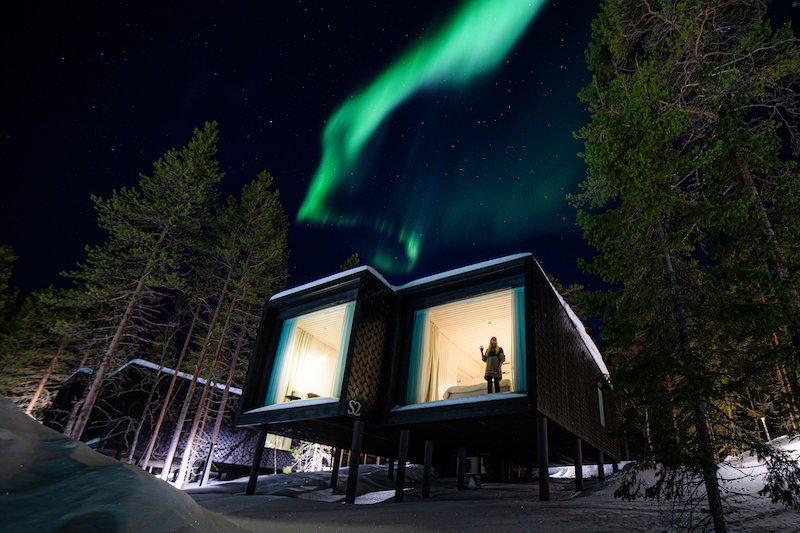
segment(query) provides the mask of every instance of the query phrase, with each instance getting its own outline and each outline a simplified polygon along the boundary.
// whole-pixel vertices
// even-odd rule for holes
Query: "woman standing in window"
[[[485,376],[489,395],[493,392],[492,387],[492,383],[494,383],[494,392],[500,393],[500,388],[499,383],[502,377],[502,365],[505,360],[505,356],[502,347],[498,346],[496,336],[490,339],[489,345],[484,353],[484,346],[480,346],[482,360],[486,363]]]

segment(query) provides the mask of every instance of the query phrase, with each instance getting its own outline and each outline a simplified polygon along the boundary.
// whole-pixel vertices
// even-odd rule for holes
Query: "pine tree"
[[[216,123],[207,123],[202,130],[196,129],[190,142],[179,150],[171,149],[155,162],[152,175],[141,175],[138,187],[114,190],[109,198],[93,197],[100,226],[109,234],[102,245],[88,249],[88,258],[71,276],[83,287],[88,298],[108,304],[121,303],[113,334],[95,368],[93,376],[74,417],[64,432],[73,438],[80,438],[99,394],[105,376],[146,291],[154,287],[179,287],[184,284],[181,268],[185,250],[192,248],[190,242],[196,238],[216,196],[216,185],[222,176],[215,159],[218,135]]]
[[[798,353],[800,338],[793,334],[798,318],[796,263],[798,236],[793,216],[800,198],[795,163],[785,160],[784,138],[796,140],[800,52],[788,26],[774,31],[764,17],[762,2],[649,1],[607,0],[593,26],[593,40],[586,55],[593,82],[580,93],[593,117],[580,134],[586,144],[587,177],[574,201],[585,236],[599,253],[586,267],[616,288],[599,298],[607,310],[605,330],[619,394],[640,412],[627,420],[644,424],[650,446],[642,467],[658,467],[663,475],[644,494],[680,498],[687,494],[686,480],[703,479],[715,531],[726,530],[722,497],[717,478],[717,457],[734,446],[750,446],[779,463],[783,460],[752,431],[732,431],[739,410],[758,379],[752,375],[752,346],[758,346],[759,373],[789,364],[786,352]],[[765,487],[775,500],[800,504],[779,482]],[[626,486],[629,495],[638,495],[638,484]],[[780,335],[781,350],[767,347]]]
[[[34,409],[45,409],[49,402],[49,391],[45,388],[52,377],[61,378],[71,362],[71,354],[68,350],[71,330],[76,322],[73,311],[60,303],[67,298],[68,291],[58,291],[48,288],[33,293],[24,298],[7,320],[5,332],[1,335],[0,366],[0,392],[11,399],[31,416],[35,416]]]
[[[348,270],[356,267],[360,265],[360,259],[359,254],[356,252],[352,254],[339,266],[340,270]]]
[[[194,374],[176,425],[162,475],[166,479],[192,402],[197,377],[204,372],[206,357],[215,346],[208,375],[212,378],[216,369],[229,368],[229,376],[218,381],[233,382],[230,373],[235,372],[236,364],[227,358],[239,351],[224,348],[232,342],[237,333],[243,335],[256,330],[261,307],[271,294],[285,284],[288,254],[286,248],[287,220],[280,203],[278,191],[272,188],[273,179],[268,173],[263,172],[243,189],[241,199],[229,198],[216,217],[214,244],[210,251],[213,256],[208,277],[216,277],[222,282],[215,294],[210,295],[208,299],[216,302],[214,312],[201,345]],[[187,475],[196,436],[208,409],[212,396],[211,379],[204,386],[192,424],[189,430],[176,484],[180,486]]]

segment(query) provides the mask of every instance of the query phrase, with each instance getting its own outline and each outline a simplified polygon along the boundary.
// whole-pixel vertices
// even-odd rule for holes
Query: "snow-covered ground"
[[[386,466],[362,465],[359,477],[357,506],[343,504],[348,468],[341,468],[338,491],[329,489],[330,472],[260,476],[256,496],[243,496],[246,478],[182,491],[138,469],[99,454],[31,420],[4,398],[0,398],[0,532],[158,532],[323,531],[444,531],[500,530],[517,531],[600,531],[651,532],[672,530],[665,518],[669,506],[647,501],[626,502],[614,499],[613,492],[619,485],[619,475],[611,475],[611,465],[606,465],[607,481],[597,483],[595,465],[585,466],[586,490],[576,495],[571,467],[551,467],[551,502],[539,502],[537,483],[484,483],[472,490],[456,491],[454,477],[434,478],[431,500],[422,500],[420,493],[422,470],[418,465],[409,465],[404,503],[393,503],[393,482],[388,479]],[[753,455],[746,454],[728,459],[721,471],[725,486],[744,495],[737,499],[731,521],[731,531],[800,532],[800,514],[771,503],[756,493],[763,485],[764,468]],[[775,440],[775,446],[800,456],[800,438]]]
[[[764,487],[764,480],[768,469],[762,460],[761,462],[754,452],[746,452],[739,455],[725,458],[724,462],[720,465],[720,476],[723,482],[723,487],[730,491],[747,495],[755,495]],[[794,437],[782,436],[769,441],[769,445],[775,449],[782,450],[795,460],[800,460],[800,436]]]
[[[234,532],[243,530],[220,515],[206,510],[193,501],[191,497],[136,467],[122,464],[35,422],[5,398],[0,397],[0,532],[25,533],[83,531],[100,533],[130,531],[145,531],[152,533],[177,531]]]

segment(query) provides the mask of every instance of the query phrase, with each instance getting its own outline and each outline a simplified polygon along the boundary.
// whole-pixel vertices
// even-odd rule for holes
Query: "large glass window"
[[[291,401],[322,398],[338,398],[340,394],[355,305],[355,301],[285,320],[281,332],[266,398],[265,405],[271,405]]]
[[[487,394],[487,384],[485,377],[486,363],[482,361],[480,346],[487,348],[491,337],[496,337],[505,354],[499,392],[526,391],[524,307],[524,287],[517,287],[416,311],[414,318],[406,403],[413,404]]]

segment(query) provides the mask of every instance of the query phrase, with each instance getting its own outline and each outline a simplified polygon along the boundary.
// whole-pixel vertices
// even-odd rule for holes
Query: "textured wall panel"
[[[372,275],[366,275],[360,294],[360,308],[354,320],[353,340],[354,340],[346,400],[355,400],[361,404],[361,418],[374,420],[379,416],[378,409],[382,405],[381,396],[388,392],[383,390],[382,377],[383,371],[388,359],[388,337],[394,293]]]
[[[536,396],[539,411],[573,433],[580,436],[590,445],[603,451],[613,457],[620,457],[616,439],[612,437],[610,430],[614,425],[613,403],[610,392],[606,391],[606,421],[608,428],[602,426],[600,422],[597,388],[601,375],[575,327],[538,268],[533,267],[531,280],[534,315],[534,327],[536,358]]]

